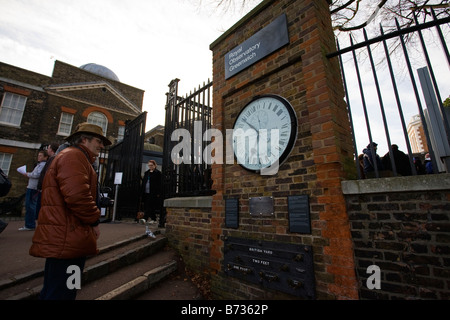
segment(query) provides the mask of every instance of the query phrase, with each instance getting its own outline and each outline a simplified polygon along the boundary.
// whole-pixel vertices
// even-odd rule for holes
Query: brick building
[[[423,126],[419,115],[413,116],[408,124],[408,134],[410,141],[413,154],[414,153],[423,153],[428,152],[428,148],[427,143],[424,132]]]
[[[35,164],[38,150],[52,142],[63,143],[65,138],[73,131],[77,124],[87,121],[101,126],[107,137],[114,143],[123,137],[126,122],[135,118],[142,113],[144,91],[120,82],[119,78],[109,69],[103,66],[92,63],[77,67],[56,60],[51,77],[0,62],[0,166],[8,174],[13,185],[8,197],[19,197],[26,192],[27,180],[15,170],[22,165],[27,165],[27,171],[31,171]]]

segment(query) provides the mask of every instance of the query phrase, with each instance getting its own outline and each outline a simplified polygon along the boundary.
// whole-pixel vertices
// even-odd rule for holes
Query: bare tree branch
[[[386,32],[390,32],[396,30],[395,20],[398,19],[401,28],[409,27],[415,24],[415,19],[417,18],[424,21],[432,16],[432,12],[435,12],[437,18],[450,16],[450,0],[379,0],[376,2],[373,0],[332,0],[330,7],[329,5],[333,28],[338,38],[341,33],[346,33],[351,34],[355,31],[367,28],[372,28],[372,31],[378,33],[377,22],[382,22]],[[200,2],[200,6],[214,3],[216,10],[220,8],[223,13],[236,10],[238,7],[242,12],[251,6],[259,3],[263,0],[196,0]]]
[[[381,8],[386,4],[387,0],[382,0],[377,6],[373,13],[372,13],[366,21],[359,25],[347,28],[343,26],[339,27],[338,30],[343,31],[350,31],[360,29],[365,27],[374,20]]]

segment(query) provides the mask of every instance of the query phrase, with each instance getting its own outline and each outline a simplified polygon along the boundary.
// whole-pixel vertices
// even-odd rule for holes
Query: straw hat
[[[99,138],[103,141],[104,146],[107,146],[112,144],[112,143],[109,139],[104,136],[102,128],[99,126],[85,122],[77,125],[74,132],[64,140],[71,141],[76,136],[83,133],[86,134],[95,136]]]

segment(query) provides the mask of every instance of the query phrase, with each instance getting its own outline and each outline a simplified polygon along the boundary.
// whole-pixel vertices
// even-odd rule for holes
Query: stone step
[[[143,276],[147,278],[147,289],[152,285],[163,279],[172,272],[176,271],[176,253],[168,248],[166,237],[156,232],[156,239],[151,238],[144,235],[135,237],[101,248],[99,254],[87,259],[82,279],[82,287],[77,295],[77,299],[84,300],[96,299],[108,293],[111,298],[116,296],[110,292],[119,292],[115,289],[125,286],[130,282],[134,283],[135,279]],[[37,299],[43,283],[43,269],[41,269],[19,275],[0,283],[0,300],[16,300]],[[127,293],[127,297],[131,297],[131,293]]]

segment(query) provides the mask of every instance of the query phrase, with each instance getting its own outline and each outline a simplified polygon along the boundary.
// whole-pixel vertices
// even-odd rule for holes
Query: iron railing
[[[210,142],[204,140],[203,136],[206,131],[211,128],[212,122],[212,80],[195,90],[184,98],[178,96],[178,85],[179,79],[174,79],[169,85],[169,91],[167,95],[163,160],[164,198],[176,197],[208,195],[215,194],[212,189],[211,170],[211,165],[204,161],[203,156],[203,151]],[[179,148],[180,143],[185,147]]]
[[[384,142],[382,130],[372,129],[378,124],[370,117],[374,118],[375,101],[378,100],[379,111],[389,154],[392,154],[392,144],[399,144],[399,141],[391,141],[391,132],[398,129],[399,125],[392,126],[393,118],[398,116],[400,124],[404,142],[409,160],[409,164],[413,175],[420,174],[417,164],[423,154],[413,154],[404,115],[405,110],[396,76],[387,42],[391,40],[399,40],[400,45],[409,77],[410,88],[406,93],[408,98],[414,96],[422,124],[428,150],[430,154],[435,172],[448,172],[450,168],[450,134],[448,118],[448,111],[444,110],[442,97],[428,49],[422,32],[426,29],[435,28],[446,60],[433,64],[446,67],[445,79],[440,79],[444,82],[448,81],[448,66],[450,62],[450,58],[446,43],[441,26],[450,22],[450,16],[439,20],[433,12],[431,21],[419,24],[416,17],[414,26],[401,30],[397,21],[397,30],[386,35],[380,25],[380,36],[371,39],[367,38],[366,29],[363,30],[364,42],[354,44],[350,36],[350,46],[342,49],[337,45],[338,51],[328,54],[327,58],[339,57],[351,128],[352,128],[356,169],[359,179],[363,178],[359,165],[358,157],[366,143],[371,149],[371,155],[376,154],[371,144],[375,139],[378,144]],[[424,96],[421,100],[408,48],[405,43],[405,36],[416,32],[420,41],[425,67],[417,69]],[[388,79],[379,75],[382,66],[374,62],[372,45],[382,44],[382,51],[377,51],[379,55],[383,55],[390,79],[392,93],[385,90]],[[371,69],[376,94],[371,97],[367,94],[367,79],[362,79],[361,68]],[[354,117],[358,108],[362,109],[366,128],[367,138],[362,130],[355,131],[355,124]],[[374,177],[380,177],[388,175],[398,176],[398,169],[391,156],[391,171],[386,172],[377,168],[375,159],[371,160],[375,164]],[[351,62],[353,60],[358,86],[346,80],[352,67]],[[364,52],[369,59],[369,66],[357,58],[357,51],[360,57]],[[394,115],[392,107],[389,113],[386,109],[386,104],[396,104],[398,114]],[[351,58],[344,63],[343,58],[346,53],[352,53]],[[356,101],[358,94],[356,88],[359,88],[360,102]],[[357,144],[358,138],[362,140],[359,150]],[[436,119],[430,119],[431,112],[435,115]],[[426,109],[422,103],[422,100],[426,101]],[[356,121],[358,125],[362,121]],[[435,103],[430,103],[431,99]]]

